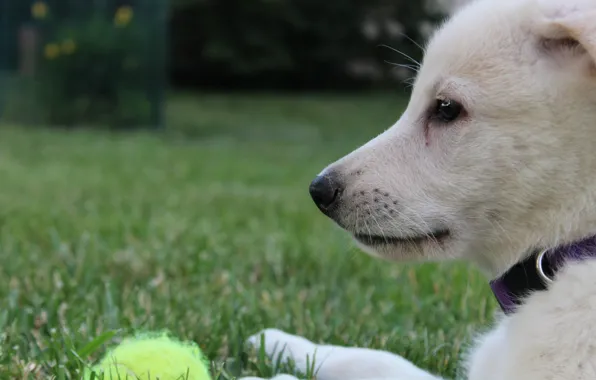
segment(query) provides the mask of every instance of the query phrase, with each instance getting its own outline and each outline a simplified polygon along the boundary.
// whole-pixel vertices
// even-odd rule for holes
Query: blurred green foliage
[[[37,0],[18,2],[0,0],[0,15],[0,19],[0,47],[0,118],[5,121],[23,124],[67,127],[98,126],[119,129],[162,126],[163,98],[166,88],[166,72],[167,0],[106,0],[87,2],[71,0]]]
[[[129,6],[121,6],[113,14],[91,13],[86,17],[64,21],[45,17],[39,19],[39,27],[44,37],[37,76],[39,87],[38,94],[46,112],[47,122],[66,126],[84,124],[100,124],[118,128],[131,125],[145,125],[150,123],[151,107],[146,91],[147,66],[142,64],[149,44],[141,25],[135,22],[133,8]]]

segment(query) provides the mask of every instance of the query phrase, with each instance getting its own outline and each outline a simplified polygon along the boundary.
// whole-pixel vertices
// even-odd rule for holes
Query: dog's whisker
[[[379,46],[382,47],[384,47],[389,49],[401,55],[405,58],[419,67],[421,66],[421,63],[413,58],[409,55],[397,49],[384,44],[383,44]]]
[[[419,73],[419,66],[411,64],[401,64],[389,61],[384,61],[384,62],[393,66],[407,69],[416,73]]]
[[[377,224],[379,233],[385,241],[387,244],[388,242],[388,240],[384,233],[384,231],[380,224],[379,225],[378,221],[375,216],[374,213],[371,208],[370,205],[367,205],[367,206],[369,210],[370,216],[373,222],[374,222]],[[372,232],[371,235],[373,235]]]
[[[371,231],[370,227],[367,222],[367,218],[363,218],[362,220],[363,220],[365,227],[369,235],[373,235],[372,230]],[[370,208],[370,206],[366,206],[369,208],[369,214],[371,213]]]

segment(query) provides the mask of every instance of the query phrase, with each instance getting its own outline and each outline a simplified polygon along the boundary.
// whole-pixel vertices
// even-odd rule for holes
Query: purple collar
[[[490,282],[491,289],[505,314],[512,314],[521,303],[526,296],[535,291],[545,290],[547,287],[547,283],[541,275],[537,265],[537,261],[539,254],[533,254],[528,258],[512,267],[502,276]],[[596,235],[577,242],[562,246],[549,250],[543,255],[541,266],[543,273],[551,279],[556,273],[566,262],[571,260],[576,261],[592,257],[596,258]]]

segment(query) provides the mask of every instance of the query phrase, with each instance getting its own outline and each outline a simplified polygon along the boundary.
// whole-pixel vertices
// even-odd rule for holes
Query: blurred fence
[[[114,128],[159,127],[163,123],[164,93],[166,84],[167,0],[43,0],[31,2],[26,0],[0,0],[0,118],[4,121],[42,125],[74,126],[99,125]]]

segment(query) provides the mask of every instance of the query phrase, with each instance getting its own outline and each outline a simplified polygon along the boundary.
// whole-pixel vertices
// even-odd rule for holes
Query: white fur
[[[447,227],[451,234],[445,239],[362,246],[367,252],[392,261],[466,259],[485,271],[489,279],[501,275],[535,248],[548,248],[596,233],[596,0],[475,0],[456,13],[430,40],[407,109],[396,124],[379,136],[326,168],[323,172],[337,175],[344,187],[334,220],[350,233],[396,237],[428,234]],[[564,267],[547,291],[532,294],[515,314],[500,319],[496,328],[477,341],[464,366],[469,380],[596,380],[596,260],[589,260]],[[315,357],[317,380],[359,379],[431,380],[437,378],[400,357],[383,351],[322,345],[270,328],[264,332],[266,353],[273,356],[283,345],[300,370],[306,373],[307,357]],[[436,99],[453,99],[465,105],[465,116],[446,126],[426,117]],[[258,346],[260,333],[250,338],[250,343]]]

